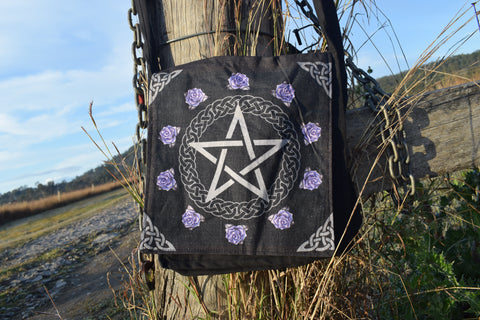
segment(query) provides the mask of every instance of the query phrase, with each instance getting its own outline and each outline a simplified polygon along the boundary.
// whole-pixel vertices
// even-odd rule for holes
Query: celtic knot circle
[[[215,101],[199,112],[191,121],[185,131],[179,151],[179,171],[186,191],[192,201],[206,212],[225,219],[244,220],[261,216],[265,212],[278,205],[288,194],[293,187],[298,175],[300,164],[300,146],[293,123],[288,119],[288,115],[279,107],[271,102],[258,97],[240,95],[227,97]],[[280,164],[280,169],[274,181],[268,189],[268,200],[257,197],[248,201],[238,202],[225,200],[218,197],[206,202],[208,190],[199,178],[196,161],[196,150],[189,144],[199,142],[206,130],[218,120],[229,115],[233,115],[238,105],[243,114],[249,114],[260,118],[271,126],[279,137],[287,141],[283,148]]]

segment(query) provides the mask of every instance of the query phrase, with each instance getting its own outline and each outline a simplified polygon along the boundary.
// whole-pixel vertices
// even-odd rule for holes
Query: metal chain
[[[410,167],[410,155],[408,146],[406,140],[406,134],[403,127],[403,121],[399,106],[392,107],[388,102],[391,96],[382,89],[377,81],[366,72],[355,65],[351,56],[347,55],[346,65],[351,71],[355,79],[361,84],[365,91],[365,106],[370,108],[374,112],[380,115],[377,119],[383,144],[388,146],[386,150],[389,172],[392,179],[398,183],[400,179],[410,183],[410,195],[415,194],[415,180]]]
[[[355,65],[351,56],[347,54],[346,65],[351,71],[356,80],[361,84],[365,91],[365,106],[367,106],[374,112],[382,115],[382,118],[377,117],[378,120],[383,144],[389,145],[386,150],[387,157],[390,176],[396,183],[401,179],[410,183],[410,195],[415,194],[415,181],[412,172],[411,174],[409,149],[406,140],[406,134],[403,128],[403,120],[398,107],[393,107],[387,103],[391,96],[382,89],[377,81],[366,72]],[[295,2],[300,8],[305,16],[311,20],[320,36],[321,34],[319,21],[313,12],[313,10],[307,0],[295,0]]]
[[[300,8],[302,12],[306,17],[312,21],[312,24],[306,25],[302,27],[292,30],[294,34],[299,45],[302,45],[301,36],[300,38],[299,32],[304,29],[313,26],[314,31],[319,35],[319,40],[313,44],[310,45],[300,51],[303,52],[309,50],[315,46],[317,46],[324,37],[321,30],[319,21],[315,14],[314,15],[313,9],[307,0],[295,0],[296,5]]]
[[[134,1],[135,0],[131,0],[131,7],[128,11],[128,21],[130,29],[133,31],[132,53],[133,61],[133,77],[132,82],[135,95],[135,99],[138,116],[138,122],[136,128],[136,141],[140,150],[138,168],[140,175],[140,197],[144,200],[144,195],[146,179],[145,180],[146,157],[146,139],[141,133],[146,130],[148,123],[147,102],[147,82],[145,62],[143,55],[143,45],[141,32],[139,23],[134,23],[134,16],[138,16]],[[141,267],[142,276],[149,289],[152,290],[155,288],[153,275],[154,271],[154,262],[153,255],[144,254],[138,251],[138,256]],[[142,206],[138,204],[139,223],[140,231],[142,231],[144,210]]]
[[[320,24],[318,19],[315,14],[314,15],[313,9],[307,0],[295,0],[295,2],[300,8],[302,12],[307,18],[311,20],[314,25],[316,26],[315,30],[321,35],[320,28]]]

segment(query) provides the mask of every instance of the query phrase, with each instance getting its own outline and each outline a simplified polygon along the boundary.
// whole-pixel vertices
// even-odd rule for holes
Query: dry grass
[[[127,200],[129,196],[123,189],[114,190],[97,196],[91,197],[51,210],[46,211],[21,220],[17,220],[7,224],[0,226],[0,251],[20,246],[27,242],[64,227],[90,217],[99,211],[110,207],[121,201]]]
[[[136,260],[136,251],[134,250],[126,263],[112,250],[113,253],[122,266],[122,270],[120,270],[120,276],[124,280],[120,289],[115,290],[111,284],[111,280],[117,275],[110,273],[107,274],[107,280],[112,291],[115,301],[116,308],[121,308],[125,310],[129,313],[131,319],[155,319],[158,312],[154,294],[146,285]]]
[[[424,90],[427,91],[431,91],[444,88],[449,87],[455,86],[463,84],[467,82],[480,81],[480,70],[478,69],[479,65],[477,65],[467,68],[463,70],[460,70],[454,74],[449,74],[441,72],[435,72],[443,77],[439,77],[438,76],[439,80],[434,79],[426,84]],[[426,72],[430,71],[427,69],[421,69],[421,71]],[[476,68],[473,72],[471,68]]]
[[[93,100],[89,106],[89,115],[99,139],[101,140],[100,145],[88,131],[83,127],[81,128],[104,156],[106,158],[105,163],[113,166],[114,172],[108,171],[117,182],[118,185],[123,187],[140,207],[143,208],[144,203],[142,197],[143,191],[142,176],[140,171],[141,169],[141,165],[139,159],[137,158],[139,145],[134,145],[134,159],[133,164],[128,164],[126,160],[118,149],[116,145],[112,143],[114,151],[111,150],[102,135],[95,121],[93,114]],[[114,152],[120,159],[118,162],[114,160]]]
[[[60,207],[92,196],[101,194],[122,187],[118,182],[112,182],[102,185],[89,187],[79,190],[65,193],[61,193],[33,201],[29,201],[7,204],[0,206],[0,225],[12,221],[35,215],[42,212]]]
[[[285,40],[285,30],[283,27],[286,17],[282,13],[281,1],[277,0],[261,0],[250,2],[235,0],[231,2],[225,1],[220,3],[219,12],[220,17],[217,21],[215,39],[211,52],[216,56],[224,55],[247,56],[270,54],[278,55],[287,53],[287,48]],[[224,34],[221,27],[229,24],[225,20],[233,17],[235,24],[235,31]],[[265,17],[270,17],[270,22],[274,29],[266,28]],[[226,17],[227,7],[233,7],[232,17]],[[263,35],[262,32],[266,32],[273,35],[273,39],[270,40],[270,36]]]

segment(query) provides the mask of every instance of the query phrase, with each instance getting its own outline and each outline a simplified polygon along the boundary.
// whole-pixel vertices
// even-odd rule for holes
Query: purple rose
[[[310,122],[303,126],[302,127],[302,132],[304,136],[304,141],[306,145],[310,144],[317,141],[321,135],[321,129],[318,125],[318,124]]]
[[[192,230],[200,225],[200,223],[204,221],[205,220],[203,216],[196,212],[194,210],[191,206],[188,206],[185,212],[182,216],[182,223],[184,224],[185,228]]]
[[[184,94],[185,96],[185,100],[188,105],[190,110],[195,109],[201,102],[205,101],[208,97],[202,90],[197,88],[194,88],[189,90]]]
[[[243,225],[239,225],[237,226],[229,224],[228,223],[225,227],[226,235],[226,239],[231,243],[236,245],[241,244],[242,244],[247,235],[246,236],[246,231],[248,230],[247,226]]]
[[[290,228],[293,223],[293,215],[288,210],[288,208],[284,208],[277,212],[279,213],[269,216],[268,218],[273,225],[278,229],[282,230]]]
[[[239,73],[235,73],[237,74],[232,74],[228,80],[229,83],[227,87],[230,89],[234,89],[249,90],[249,79],[245,74]]]
[[[295,96],[295,91],[291,85],[285,82],[276,86],[276,90],[272,91],[272,94],[277,98],[283,101],[286,106],[290,106],[290,104],[293,100]]]
[[[322,182],[323,176],[321,175],[316,171],[309,168],[307,168],[304,173],[304,177],[301,183],[300,184],[300,188],[309,190],[313,190],[318,188]]]
[[[160,173],[160,174],[157,178],[157,186],[162,190],[168,191],[171,190],[176,190],[177,186],[176,182],[174,178],[174,170],[173,168],[166,171]]]
[[[159,134],[159,138],[163,143],[172,147],[174,146],[176,139],[176,138],[180,131],[180,127],[175,127],[168,125],[161,130]]]

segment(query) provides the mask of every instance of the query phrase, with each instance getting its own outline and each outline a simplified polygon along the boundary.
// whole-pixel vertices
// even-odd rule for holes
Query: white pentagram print
[[[300,147],[296,132],[286,113],[279,107],[270,102],[259,97],[245,96],[233,96],[215,101],[197,114],[186,129],[179,152],[180,162],[179,169],[185,189],[192,200],[206,212],[227,219],[241,220],[257,217],[277,205],[286,197],[293,186],[298,174],[300,163]],[[247,122],[244,115],[249,115],[250,119],[256,119],[256,125],[270,126],[275,134],[267,139],[260,137],[252,136],[252,129],[255,125]],[[225,191],[232,187],[243,188],[251,192],[251,199],[240,202],[224,197]],[[215,138],[203,138],[204,133],[210,128],[215,127],[219,119],[230,119],[229,124],[223,134],[219,133]],[[273,181],[264,178],[265,163],[272,157],[278,160],[278,166],[279,170]],[[240,167],[236,167],[229,163],[227,154],[244,153],[249,161]],[[207,182],[198,171],[197,162],[203,160],[209,163],[209,168],[214,174]],[[239,132],[239,136],[233,136],[234,131]]]
[[[288,141],[284,139],[275,139],[251,140],[245,119],[239,106],[237,105],[233,118],[226,135],[225,140],[217,141],[193,142],[188,145],[194,148],[214,164],[216,164],[216,170],[205,201],[210,201],[233,185],[235,182],[240,184],[264,200],[269,201],[268,193],[261,170],[259,167],[263,162],[279,151]],[[251,161],[248,165],[238,172],[233,171],[229,166],[225,164],[225,159],[228,151],[228,147],[236,147],[238,146],[244,146]],[[257,158],[253,147],[258,145],[267,146],[273,146],[267,151]],[[221,186],[217,188],[218,182],[222,171],[226,173],[232,178]],[[257,186],[246,180],[243,176],[253,170],[255,173]],[[233,133],[237,125],[239,126],[243,136],[243,140],[232,140]],[[221,148],[219,160],[206,150],[209,148]]]

